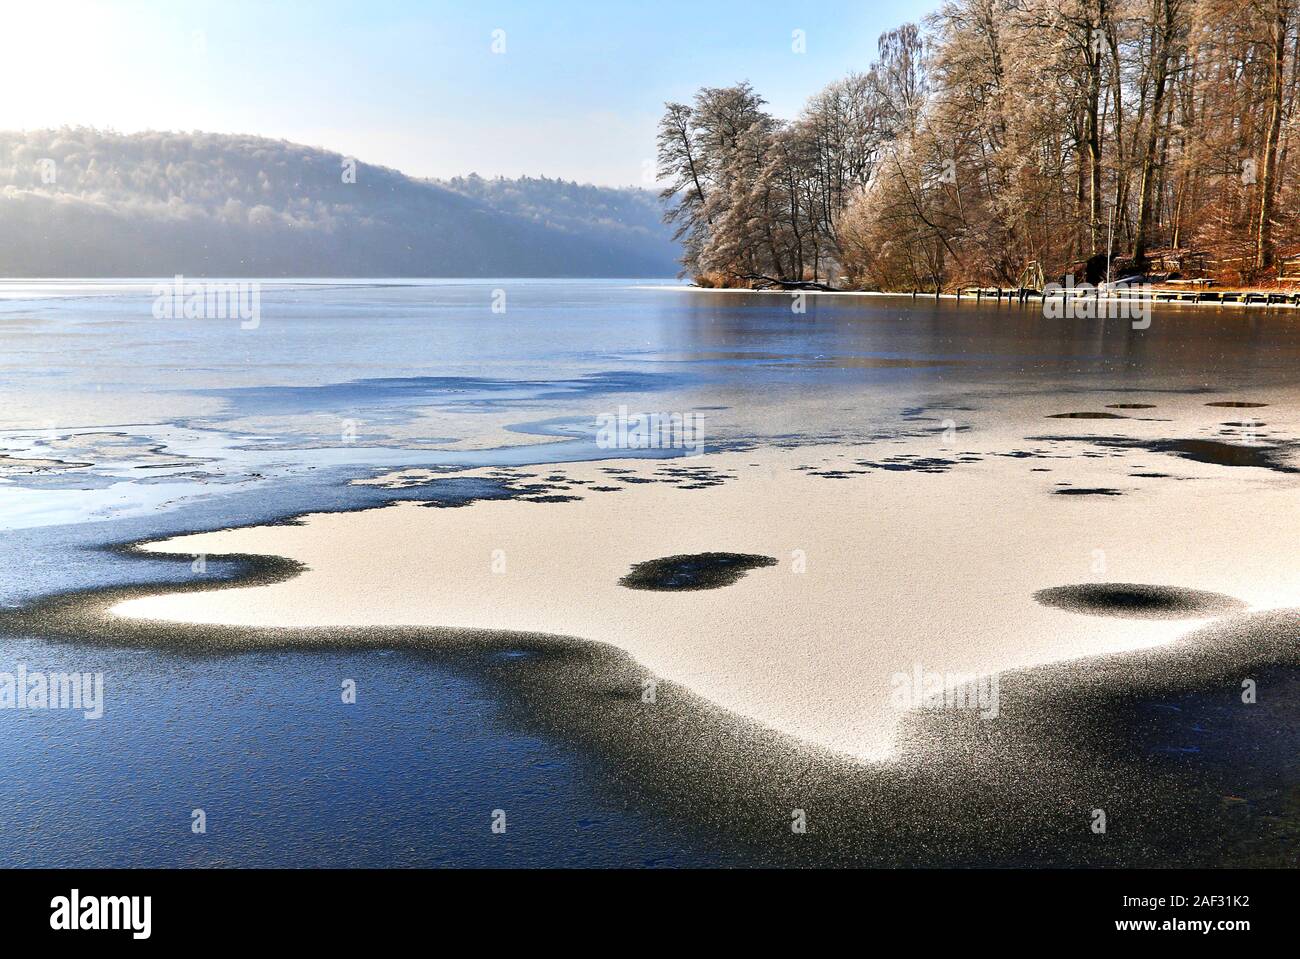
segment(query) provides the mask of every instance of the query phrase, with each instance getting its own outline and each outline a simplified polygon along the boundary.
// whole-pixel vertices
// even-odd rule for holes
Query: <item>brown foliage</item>
[[[793,124],[771,119],[747,86],[702,92],[694,108],[670,108],[666,174],[677,184],[672,215],[689,235],[687,270],[736,277],[754,273],[885,289],[933,289],[973,283],[1017,284],[1034,275],[1059,276],[1092,257],[1152,270],[1151,250],[1204,251],[1213,274],[1230,282],[1264,282],[1276,276],[1280,255],[1300,246],[1299,117],[1300,41],[1296,36],[1297,0],[949,0],[919,31],[910,25],[881,37],[879,63],[819,93]],[[681,164],[682,143],[700,143],[699,181]],[[702,181],[709,200],[699,203],[693,183]]]

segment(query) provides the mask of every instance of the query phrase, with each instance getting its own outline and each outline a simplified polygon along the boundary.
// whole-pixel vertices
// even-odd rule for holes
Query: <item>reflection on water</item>
[[[1300,355],[1300,318],[1288,311],[1159,307],[1147,331],[1118,320],[1045,319],[1037,307],[840,296],[805,296],[799,313],[793,297],[629,286],[626,282],[502,281],[268,286],[263,293],[263,323],[253,331],[222,320],[158,320],[145,283],[40,285],[43,300],[19,284],[0,305],[0,481],[12,495],[0,500],[0,523],[11,527],[138,515],[248,488],[295,482],[318,469],[563,461],[601,455],[594,445],[595,417],[618,408],[702,413],[709,446],[758,440],[872,438],[935,404],[958,409],[1009,394],[1127,391],[1234,391],[1291,383]],[[1044,415],[1103,418],[1122,414],[1058,408]],[[543,451],[485,451],[559,439]],[[491,309],[496,289],[507,290],[505,313]],[[1154,404],[1123,403],[1110,409],[1142,409]],[[1248,397],[1215,405],[1249,406]]]

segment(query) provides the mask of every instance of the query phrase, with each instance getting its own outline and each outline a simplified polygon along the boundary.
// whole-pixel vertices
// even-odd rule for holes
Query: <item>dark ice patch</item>
[[[1225,594],[1167,586],[1121,583],[1081,584],[1043,589],[1033,594],[1035,600],[1047,606],[1085,614],[1148,619],[1181,619],[1240,612],[1248,608],[1246,603]]]
[[[1256,467],[1283,473],[1300,473],[1300,469],[1283,462],[1279,455],[1281,448],[1276,446],[1245,446],[1209,439],[1146,440],[1126,437],[1037,436],[1029,438],[1038,441],[1054,441],[1083,442],[1113,449],[1137,449],[1174,455],[1198,462],[1231,467]],[[1095,455],[1084,452],[1083,456]]]
[[[632,589],[658,591],[685,591],[713,589],[734,584],[749,570],[777,565],[778,559],[762,555],[719,552],[676,555],[642,562],[634,565],[629,573],[620,579],[620,585]]]
[[[1078,412],[1074,412],[1054,414],[1050,414],[1048,418],[1091,419],[1119,419],[1128,418],[1121,415],[1097,411],[1082,411]]]

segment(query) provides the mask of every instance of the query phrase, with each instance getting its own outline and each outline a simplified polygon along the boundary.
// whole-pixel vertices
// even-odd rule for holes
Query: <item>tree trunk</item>
[[[1276,185],[1277,149],[1282,123],[1284,80],[1284,61],[1291,0],[1274,0],[1270,25],[1269,120],[1263,148],[1262,169],[1258,186],[1258,215],[1256,223],[1255,268],[1264,271],[1272,264],[1272,223]]]
[[[1149,130],[1143,158],[1136,229],[1133,248],[1134,263],[1140,268],[1145,258],[1152,218],[1154,185],[1158,165],[1157,161],[1162,121],[1164,117],[1164,100],[1169,72],[1169,64],[1175,29],[1176,0],[1160,0],[1157,6],[1159,22],[1155,24],[1153,39],[1153,83]]]

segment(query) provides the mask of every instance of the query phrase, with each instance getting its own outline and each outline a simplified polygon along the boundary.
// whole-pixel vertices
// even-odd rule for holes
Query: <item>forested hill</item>
[[[197,133],[116,134],[83,128],[0,134],[0,276],[144,276],[182,274],[198,276],[587,276],[666,277],[678,272],[677,254],[652,192],[579,185],[550,180],[484,180],[474,177],[444,183],[419,179],[313,147],[254,137]]]
[[[598,235],[610,242],[653,253],[674,266],[670,272],[677,272],[676,260],[681,254],[680,246],[672,239],[672,229],[664,224],[664,208],[656,192],[637,188],[612,189],[557,179],[524,177],[513,179],[498,178],[488,179],[473,174],[436,183],[474,199],[495,210],[572,234]]]

